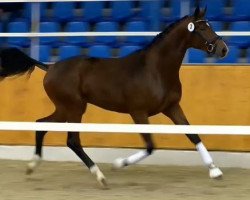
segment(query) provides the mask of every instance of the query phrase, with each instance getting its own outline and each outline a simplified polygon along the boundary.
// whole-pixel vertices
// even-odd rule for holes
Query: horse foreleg
[[[154,147],[154,145],[152,139],[151,134],[145,133],[141,133],[141,135],[146,144],[146,150],[143,150],[136,153],[126,158],[118,158],[114,161],[113,166],[115,168],[122,168],[122,167],[130,165],[135,164],[152,154]],[[134,113],[136,114],[131,114],[131,115],[133,119],[136,124],[147,124],[149,123],[147,115],[144,113]]]
[[[217,178],[222,177],[223,173],[222,172],[219,168],[215,166],[214,162],[211,156],[202,142],[200,138],[197,134],[187,134],[188,139],[196,146],[196,148],[200,155],[204,163],[209,169],[209,174],[210,178]],[[189,125],[189,123],[182,109],[179,104],[173,105],[175,106],[170,107],[163,112],[163,114],[164,114],[170,118],[175,124],[182,125]]]

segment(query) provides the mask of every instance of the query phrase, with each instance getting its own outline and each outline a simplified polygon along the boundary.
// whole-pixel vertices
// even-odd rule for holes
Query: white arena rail
[[[10,3],[14,3],[25,2],[32,3],[47,2],[73,2],[71,1],[80,2],[89,2],[104,1],[102,2],[109,1],[135,1],[133,0],[1,0],[0,3],[5,3],[3,2]],[[153,1],[151,0],[141,0],[144,1]]]
[[[43,32],[28,32],[26,33],[0,33],[0,37],[66,37],[85,36],[155,36],[161,32],[53,32],[47,33]],[[250,36],[250,31],[223,31],[219,32],[215,32],[219,35],[222,36]]]
[[[135,124],[108,124],[86,123],[57,123],[35,122],[0,122],[0,131],[33,131],[37,130],[42,131],[52,131],[59,132],[57,131],[86,132],[111,133],[147,133],[170,134],[194,134],[192,133],[215,135],[250,135],[250,126],[231,126],[225,125],[227,126],[217,125],[157,125]]]

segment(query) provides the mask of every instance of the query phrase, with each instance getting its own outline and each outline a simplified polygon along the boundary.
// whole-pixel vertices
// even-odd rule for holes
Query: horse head
[[[208,9],[200,9],[198,5],[193,15],[189,19],[186,27],[190,37],[189,47],[191,47],[199,49],[204,51],[210,54],[213,54],[218,56],[222,58],[226,56],[228,52],[228,48],[226,44],[222,39],[221,37],[216,34],[209,23],[205,18],[206,10]]]

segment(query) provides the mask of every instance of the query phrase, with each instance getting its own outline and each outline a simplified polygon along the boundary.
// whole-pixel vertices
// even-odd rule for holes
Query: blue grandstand
[[[40,7],[40,11],[39,24],[32,21],[32,10],[33,8],[31,3],[23,3],[14,14],[9,10],[5,10],[2,2],[0,6],[3,10],[1,17],[0,26],[0,32],[20,33],[33,31],[37,29],[38,24],[40,32],[86,32],[95,31],[100,32],[135,31],[160,31],[176,20],[184,16],[193,12],[195,5],[194,0],[171,0],[133,1],[121,1],[71,2],[53,2],[39,3]],[[18,37],[0,38],[1,46],[14,46],[25,49],[28,53],[31,47],[39,51],[40,60],[49,62],[65,58],[79,54],[84,54],[92,56],[109,57],[125,56],[132,52],[137,50],[148,44],[152,40],[152,36],[130,36],[126,37],[112,36],[107,37],[105,36],[89,37],[76,36],[72,37],[43,37],[39,38],[39,44],[33,44],[33,39],[22,37]],[[216,31],[250,31],[250,7],[249,0],[201,0],[202,6],[208,6],[207,17],[211,25]],[[231,36],[224,38],[230,47],[230,53],[225,60],[214,60],[215,63],[248,63],[250,59],[249,56],[250,40],[250,36]],[[207,63],[211,62],[210,56],[193,49],[189,49],[186,60],[184,61],[188,63]]]

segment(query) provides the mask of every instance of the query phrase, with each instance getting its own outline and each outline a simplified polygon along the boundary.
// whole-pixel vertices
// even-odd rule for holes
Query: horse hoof
[[[223,175],[223,173],[218,167],[214,167],[214,168],[209,169],[209,174],[210,178],[215,179],[221,179]]]
[[[124,161],[124,159],[122,158],[118,158],[114,160],[116,161],[113,162],[113,167],[111,168],[115,169],[119,169],[125,166]]]
[[[29,168],[27,168],[26,173],[26,175],[29,175],[33,173],[35,171],[33,169]]]
[[[109,189],[107,182],[105,177],[100,177],[102,178],[97,178],[98,183],[99,183],[103,190],[104,189]]]

